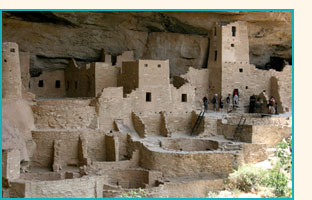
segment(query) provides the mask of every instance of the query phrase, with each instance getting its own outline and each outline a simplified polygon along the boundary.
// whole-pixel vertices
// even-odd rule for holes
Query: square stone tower
[[[237,70],[241,70],[238,72],[243,72],[243,67],[240,68],[239,65],[244,66],[249,65],[249,46],[247,25],[246,22],[239,21],[231,23],[216,23],[214,27],[211,32],[211,41],[209,53],[208,68],[210,72],[209,75],[209,95],[212,99],[213,94],[221,94],[223,97],[227,95],[228,91],[224,92],[229,82],[228,80],[235,81],[235,76],[239,76],[240,74],[236,72]],[[235,67],[226,67],[230,64]],[[235,72],[236,73],[231,73],[231,70],[236,70]]]

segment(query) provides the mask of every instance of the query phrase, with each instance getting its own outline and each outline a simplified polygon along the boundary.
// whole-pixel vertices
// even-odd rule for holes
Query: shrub
[[[259,186],[263,185],[267,177],[267,172],[264,170],[255,166],[255,165],[248,164],[242,166],[236,171],[229,175],[229,181],[232,188],[236,188],[242,191],[249,192],[253,190],[257,190]]]
[[[281,198],[291,197],[291,192],[292,194],[291,188],[288,187],[288,181],[289,181],[285,173],[282,172],[281,163],[277,163],[273,169],[271,170],[270,170],[268,179],[264,182],[267,186],[272,188],[274,193],[275,197],[283,197]]]
[[[147,195],[144,189],[139,188],[136,192],[136,190],[131,190],[127,192],[123,192],[121,196],[123,198],[146,198],[147,196]]]
[[[288,141],[284,140],[284,141],[279,143],[276,147],[276,155],[279,159],[283,169],[287,171],[288,172],[290,172],[292,168],[292,156],[291,149],[292,141],[291,137]]]
[[[218,194],[212,191],[209,191],[207,194],[207,198],[217,198],[218,196]]]

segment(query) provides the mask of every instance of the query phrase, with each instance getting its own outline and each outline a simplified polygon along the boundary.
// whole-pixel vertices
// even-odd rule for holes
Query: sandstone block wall
[[[95,64],[95,94],[96,96],[100,93],[102,92],[103,88],[112,87],[117,87],[117,77],[120,72],[120,69],[110,64],[100,62],[92,63],[94,66]]]
[[[30,53],[28,52],[19,52],[20,62],[21,77],[22,83],[23,86],[28,89],[30,86],[30,76],[29,72],[30,68]]]
[[[48,181],[31,181],[19,182],[13,183],[13,189],[20,190],[16,187],[24,188],[20,193],[10,196],[14,198],[24,198],[22,197],[29,198],[101,198],[102,196],[103,188],[100,186],[103,186],[105,182],[105,176],[83,176],[85,177],[75,179],[71,179]]]
[[[95,80],[96,82],[95,75],[95,63],[92,63],[86,64],[80,67],[77,65],[74,59],[72,59],[68,66],[68,67],[65,68],[65,72],[66,92],[66,96],[71,97],[93,97],[96,95]]]
[[[48,98],[61,97],[65,97],[66,95],[66,88],[67,86],[65,80],[64,70],[57,70],[53,71],[44,71],[37,77],[31,77],[30,80],[30,92],[34,93],[37,97]],[[61,87],[57,88],[56,85],[56,81],[59,81]],[[42,83],[42,87],[39,86],[41,80]]]
[[[150,150],[146,147],[143,147],[140,152],[140,166],[147,169],[157,170],[162,172],[164,177],[193,176],[205,175],[209,174],[226,175],[232,172],[237,165],[236,155],[234,153],[226,152],[195,152],[190,153],[176,152],[160,150]]]
[[[20,64],[19,51],[18,45],[15,43],[9,42],[5,42],[4,44],[3,42],[2,55],[3,55],[2,60],[2,98],[21,98],[22,93],[21,92],[22,85],[21,74]]]
[[[291,136],[292,134],[292,128],[290,127],[276,126],[260,125],[256,125],[252,127],[252,133],[253,131],[252,138],[252,142],[255,143],[263,143],[267,144],[268,147],[272,147],[276,145],[278,142],[282,141],[283,138],[287,138]]]
[[[258,144],[252,143],[254,144],[241,144],[242,148],[241,152],[240,153],[240,161],[244,163],[257,163],[265,160],[269,157],[268,156],[266,152],[267,146],[266,144]]]
[[[164,185],[164,189],[168,190],[168,198],[206,198],[209,191],[213,191],[222,190],[224,187],[223,179],[215,179],[211,180],[195,180],[197,181],[191,180],[184,181],[181,183],[169,182],[165,182]]]
[[[55,131],[51,130],[49,131],[32,131],[33,139],[37,145],[37,150],[32,158],[32,165],[41,167],[46,168],[52,167],[53,161],[53,140],[59,140],[60,144],[60,148],[61,166],[71,166],[69,165],[79,166],[78,147],[79,136],[82,135],[85,137],[88,142],[88,154],[89,158],[93,161],[106,161],[105,142],[105,133],[101,131],[90,130],[86,131],[81,130],[71,131],[66,130],[62,131]]]
[[[247,23],[242,21],[238,21],[222,26],[221,27],[222,31],[222,35],[220,39],[222,43],[222,62],[248,62],[249,64],[249,43],[248,36]]]
[[[203,109],[203,100],[202,102],[203,97],[209,94],[209,70],[207,69],[196,69],[192,67],[189,67],[189,69],[187,73],[183,75],[180,76],[184,78],[194,87],[195,91],[195,97],[196,109]],[[212,96],[208,97],[209,98]]]
[[[19,150],[15,149],[10,149],[6,150],[2,150],[2,177],[5,179],[9,180],[18,179],[20,176],[20,154]]]
[[[36,127],[40,129],[52,129],[50,128],[59,129],[74,129],[89,128],[94,129],[98,128],[98,121],[97,114],[95,110],[95,107],[90,105],[91,101],[89,100],[76,99],[76,100],[67,99],[61,100],[45,100],[37,101],[37,104],[32,106],[33,114],[34,112],[35,123]]]

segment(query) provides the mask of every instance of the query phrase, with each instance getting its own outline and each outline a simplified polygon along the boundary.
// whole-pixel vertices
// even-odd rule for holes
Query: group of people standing
[[[256,98],[257,97],[253,94],[250,98],[249,109],[249,113],[263,113],[263,101],[260,97]],[[268,113],[271,114],[278,114],[278,105],[274,97],[272,96],[271,96],[267,105],[268,109]]]
[[[218,96],[218,94],[215,94],[211,101],[212,105],[213,103],[213,108],[215,112],[219,111],[223,111],[224,107],[226,110],[226,112],[231,112],[233,108],[234,107],[238,107],[239,101],[238,94],[237,92],[235,93],[234,91],[232,103],[231,100],[231,96],[229,93],[228,96],[224,99],[221,95],[219,99]],[[208,99],[208,95],[207,95],[205,96],[204,96],[203,100],[205,112],[207,112],[208,108],[209,101]]]
[[[232,108],[237,108],[239,104],[239,96],[237,91],[235,90],[232,97],[232,102],[231,99],[231,94],[227,94],[229,95],[224,99],[221,95],[219,99],[217,94],[216,93],[212,99],[211,100],[212,105],[213,103],[213,108],[215,112],[219,111],[223,111],[224,107],[226,112],[230,112],[234,109]],[[257,97],[253,94],[250,98],[249,109],[249,113],[262,113],[264,112],[263,107],[263,102],[262,98],[258,97]],[[274,97],[272,95],[267,105],[269,114],[278,114],[278,106],[276,101]],[[203,99],[204,109],[206,113],[208,110],[208,106],[209,102],[208,95],[205,95]]]

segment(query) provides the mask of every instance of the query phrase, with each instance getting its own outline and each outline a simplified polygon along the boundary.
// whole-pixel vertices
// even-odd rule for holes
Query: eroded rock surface
[[[22,51],[29,51],[31,58],[31,69],[32,75],[38,74],[38,69],[52,69],[65,68],[71,58],[75,58],[78,64],[100,60],[102,49],[107,53],[114,55],[120,55],[123,51],[134,50],[136,59],[142,58],[147,59],[170,59],[171,75],[177,75],[187,72],[189,65],[199,69],[207,64],[207,51],[209,39],[214,22],[220,22],[225,23],[239,20],[248,22],[248,30],[250,45],[250,62],[258,66],[263,67],[270,62],[270,56],[285,59],[290,63],[292,56],[292,12],[281,11],[267,12],[236,11],[230,12],[122,12],[115,12],[3,12],[3,41],[10,41],[18,43]]]

